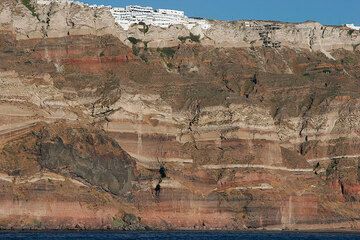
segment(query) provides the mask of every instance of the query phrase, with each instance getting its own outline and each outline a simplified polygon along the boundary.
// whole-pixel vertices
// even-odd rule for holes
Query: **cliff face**
[[[199,25],[190,30],[181,25],[172,26],[166,29],[151,26],[144,32],[141,25],[131,27],[127,32],[117,25],[109,10],[105,8],[90,8],[73,4],[61,4],[39,5],[33,4],[34,7],[29,10],[26,5],[14,0],[5,0],[0,7],[0,29],[11,30],[15,33],[17,39],[57,38],[72,35],[99,35],[110,34],[130,45],[126,38],[131,36],[140,39],[148,43],[148,47],[175,47],[181,42],[178,37],[188,37],[190,33],[200,36],[202,45],[225,48],[242,47],[259,47],[269,43],[275,43],[281,46],[302,49],[326,52],[337,49],[345,49],[351,51],[359,47],[360,41],[359,33],[345,27],[325,26],[315,22],[309,22],[297,24],[260,21],[244,21],[232,22],[208,21],[212,28],[202,29]]]
[[[0,197],[0,223],[3,228],[112,228],[131,229],[145,226],[163,229],[248,229],[252,228],[283,229],[297,229],[358,228],[359,204],[360,113],[359,86],[360,71],[359,32],[340,27],[321,26],[317,23],[291,24],[253,21],[229,23],[213,21],[209,31],[196,27],[189,31],[181,26],[173,26],[168,29],[150,27],[146,33],[137,25],[125,31],[118,27],[108,11],[70,5],[35,6],[34,14],[24,5],[15,1],[4,1],[0,7],[0,183],[3,187]]]

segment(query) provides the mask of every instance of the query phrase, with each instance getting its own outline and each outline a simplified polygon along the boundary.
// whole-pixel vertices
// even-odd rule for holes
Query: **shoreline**
[[[267,233],[305,233],[310,234],[315,233],[313,234],[325,233],[323,234],[329,233],[336,234],[349,233],[360,234],[360,230],[343,229],[325,230],[272,230],[268,229],[264,230],[251,229],[245,230],[247,229],[241,230],[222,230],[218,229],[208,230],[188,230],[184,229],[174,230],[120,230],[108,229],[110,230],[102,229],[78,229],[80,230],[72,229],[42,229],[44,230],[38,229],[11,229],[7,230],[0,230],[0,234],[7,233],[180,233],[184,232],[185,233],[252,233],[256,234]]]

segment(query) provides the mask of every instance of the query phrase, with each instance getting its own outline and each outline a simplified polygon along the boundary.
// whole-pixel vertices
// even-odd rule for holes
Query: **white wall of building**
[[[346,24],[346,27],[350,28],[354,30],[360,30],[360,26],[356,26],[353,24]]]
[[[184,12],[182,11],[166,9],[160,9],[156,10],[151,7],[133,6],[128,6],[125,8],[112,8],[111,11],[117,23],[121,26],[126,30],[133,24],[137,24],[143,22],[148,25],[152,25],[161,27],[166,28],[172,25],[182,24],[183,25],[190,29],[196,25],[201,25],[205,30],[211,26],[204,20],[191,19],[186,17]]]

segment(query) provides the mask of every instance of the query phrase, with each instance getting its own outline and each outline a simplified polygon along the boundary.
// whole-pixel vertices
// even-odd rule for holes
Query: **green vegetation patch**
[[[241,87],[241,91],[242,95],[246,96],[248,98],[249,96],[254,90],[256,84],[251,80],[246,80],[242,86]]]
[[[127,224],[121,219],[113,219],[112,226],[113,228],[118,229],[123,229],[125,228]]]
[[[190,34],[190,40],[194,42],[198,42],[199,44],[200,40],[200,35],[195,35],[191,33]]]
[[[138,56],[140,52],[140,48],[134,45],[132,47],[133,54],[136,56]]]
[[[174,67],[175,66],[171,63],[166,63],[168,69],[173,69]]]
[[[128,39],[132,44],[136,45],[138,43],[142,41],[139,39],[137,39],[133,37],[128,37]]]
[[[146,42],[143,42],[144,46],[144,51],[147,51],[148,49],[148,41],[144,41]]]
[[[39,21],[39,17],[38,14],[37,14],[35,9],[30,0],[22,0],[22,4],[27,8],[28,8],[28,9],[35,18],[36,16]]]
[[[200,43],[200,35],[195,35],[191,33],[190,34],[189,36],[179,36],[178,39],[183,43],[187,42],[186,41],[186,40],[190,40],[191,42],[195,42]]]
[[[146,63],[150,62],[149,61],[148,56],[147,58],[146,54],[140,54],[139,56],[143,62],[144,61]]]
[[[307,72],[303,73],[304,78],[305,77],[309,77],[310,79],[310,75],[311,76],[309,72]]]
[[[140,22],[139,25],[143,26],[141,27],[143,28],[139,29],[142,33],[146,34],[149,30],[149,26],[144,23],[145,22]]]
[[[160,55],[163,57],[169,58],[173,58],[176,52],[175,49],[171,48],[158,48],[158,52],[160,52]]]
[[[339,159],[332,159],[332,160],[327,169],[326,170],[326,176],[329,177],[331,175],[337,170],[339,162]]]
[[[185,43],[186,40],[189,39],[189,36],[179,36],[178,39],[183,43]]]
[[[147,55],[148,47],[148,42],[144,42],[140,39],[135,38],[133,37],[129,37],[128,39],[132,44],[132,51],[134,55],[140,57],[141,60],[147,63],[149,60]],[[143,43],[144,46],[142,48],[140,44],[138,46],[138,43]]]
[[[42,229],[43,225],[41,221],[36,219],[34,219],[33,222],[33,228],[38,229]]]

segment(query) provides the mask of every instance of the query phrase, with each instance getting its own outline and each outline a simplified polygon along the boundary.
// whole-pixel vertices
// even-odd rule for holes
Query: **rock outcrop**
[[[107,137],[104,132],[89,130],[85,125],[81,126],[62,123],[51,124],[39,123],[30,127],[26,132],[11,128],[10,138],[16,135],[12,140],[3,144],[0,156],[1,160],[0,167],[1,171],[0,179],[2,183],[1,214],[1,227],[6,229],[13,228],[31,228],[35,229],[56,228],[117,228],[114,224],[127,214],[125,205],[119,205],[119,198],[126,198],[130,189],[134,174],[133,160],[121,149],[117,143]],[[123,224],[122,229],[128,226]],[[116,200],[114,196],[119,196]]]
[[[359,169],[360,149],[360,102],[359,97],[360,33],[343,27],[325,26],[312,22],[297,24],[257,21],[222,22],[211,21],[211,28],[207,30],[195,27],[190,31],[180,25],[164,29],[152,27],[145,33],[133,25],[127,32],[117,26],[107,10],[68,5],[34,6],[33,13],[20,1],[5,0],[0,7],[0,180],[1,186],[0,225],[4,228],[105,228],[134,229],[147,227],[159,229],[359,229],[360,195]]]

